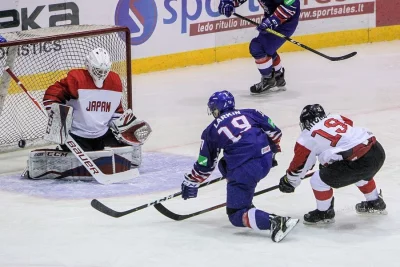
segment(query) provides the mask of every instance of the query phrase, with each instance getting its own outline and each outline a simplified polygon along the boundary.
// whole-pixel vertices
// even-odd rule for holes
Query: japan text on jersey
[[[110,72],[105,80],[102,88],[97,88],[87,70],[81,69],[76,69],[69,72],[65,78],[51,86],[47,89],[44,96],[43,103],[46,108],[50,108],[51,104],[55,103],[66,104],[74,108],[73,119],[71,129],[71,133],[84,138],[95,138],[103,136],[109,128],[108,124],[111,119],[124,112],[121,104],[122,92],[122,83],[117,73]]]

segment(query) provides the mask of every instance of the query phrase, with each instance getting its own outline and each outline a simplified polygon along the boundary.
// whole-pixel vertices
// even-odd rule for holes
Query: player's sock
[[[369,181],[362,180],[356,183],[356,185],[359,189],[364,195],[367,201],[370,201],[378,199],[379,194],[378,193],[374,179],[372,179]]]
[[[272,57],[273,63],[273,67],[275,71],[276,72],[277,72],[283,68],[281,61],[281,59],[278,53],[275,53]]]
[[[273,70],[273,62],[271,57],[265,56],[267,57],[259,58],[261,59],[256,59],[255,62],[260,73],[263,77],[268,77],[272,74]]]
[[[323,191],[318,190],[314,189],[313,190],[314,195],[316,199],[317,205],[317,209],[321,211],[325,211],[328,210],[331,205],[331,201],[333,197],[333,190],[331,187],[329,190]]]
[[[276,53],[272,56],[273,64],[273,68],[275,73],[276,85],[278,87],[284,87],[286,84],[285,77],[284,79],[285,70],[282,65],[281,60],[281,59],[278,53]]]
[[[333,189],[322,181],[318,172],[312,176],[311,181],[311,187],[312,185],[314,195],[316,199],[317,205],[317,209],[308,213],[304,215],[304,223],[307,224],[333,223],[335,215],[334,208],[334,204]]]
[[[242,221],[244,226],[257,230],[266,230],[270,229],[270,214],[261,210],[255,209],[257,208],[252,208],[243,214]]]

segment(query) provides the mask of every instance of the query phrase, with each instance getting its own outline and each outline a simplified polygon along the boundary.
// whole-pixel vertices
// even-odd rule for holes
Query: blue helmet
[[[224,112],[229,110],[233,110],[235,107],[235,103],[234,96],[228,91],[224,90],[224,91],[215,92],[209,99],[208,103],[208,107],[212,115],[216,118],[222,114]]]

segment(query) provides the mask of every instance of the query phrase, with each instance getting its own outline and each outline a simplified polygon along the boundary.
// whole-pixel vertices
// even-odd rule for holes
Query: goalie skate
[[[386,210],[386,205],[382,197],[382,191],[380,191],[378,198],[378,199],[371,201],[363,201],[360,203],[356,204],[355,208],[357,213],[357,214],[366,215],[386,215],[388,214]]]
[[[289,217],[274,216],[270,218],[271,226],[271,238],[274,242],[278,242],[282,241],[297,224],[299,221],[299,219],[293,219]]]

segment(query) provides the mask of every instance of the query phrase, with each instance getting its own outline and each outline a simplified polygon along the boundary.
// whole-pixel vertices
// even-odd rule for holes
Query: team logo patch
[[[262,148],[261,153],[264,154],[265,154],[271,151],[269,144],[268,146]]]
[[[207,166],[208,160],[207,158],[201,155],[199,155],[198,162],[198,164],[203,166]]]
[[[117,25],[129,27],[131,34],[131,45],[139,45],[145,43],[151,37],[155,30],[157,24],[158,14],[157,8],[155,0],[119,0],[116,8],[115,15],[115,24]]]
[[[268,120],[268,124],[270,124],[270,126],[274,127],[273,128],[277,127],[275,125],[269,117]]]

